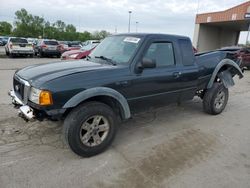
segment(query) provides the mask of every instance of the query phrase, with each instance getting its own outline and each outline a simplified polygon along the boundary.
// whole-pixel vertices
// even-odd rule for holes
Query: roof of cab
[[[171,38],[185,39],[189,39],[190,41],[190,38],[186,36],[176,35],[169,34],[153,33],[122,33],[120,34],[116,34],[113,36],[126,36],[141,37],[148,37],[157,38],[155,37],[162,38],[166,37]]]

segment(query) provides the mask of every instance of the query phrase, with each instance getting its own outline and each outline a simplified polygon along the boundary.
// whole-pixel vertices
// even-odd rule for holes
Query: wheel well
[[[99,95],[101,96],[97,96],[91,97],[83,101],[76,106],[72,108],[68,108],[65,112],[63,116],[64,117],[65,117],[69,114],[72,109],[87,102],[93,101],[97,101],[105,104],[111,107],[116,114],[122,119],[124,119],[124,114],[123,109],[121,105],[117,100],[112,97],[103,95]]]
[[[214,81],[215,82],[219,82],[219,76],[218,78],[219,73],[220,73],[228,69],[230,69],[228,68],[232,66],[227,65],[223,65],[219,70],[217,73],[216,77]]]
[[[219,70],[216,76],[216,79],[213,81],[216,82],[218,81],[218,74],[226,70],[230,70],[229,71],[231,74],[233,78],[237,73],[238,70],[234,67],[230,65],[223,65]]]

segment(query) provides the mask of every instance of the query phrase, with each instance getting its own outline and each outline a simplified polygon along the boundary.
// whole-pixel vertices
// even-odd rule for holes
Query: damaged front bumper
[[[20,117],[21,117],[27,120],[33,120],[35,119],[35,115],[33,110],[30,106],[26,105],[18,98],[13,90],[10,90],[8,93],[8,94],[12,99],[12,103],[15,107],[19,108],[19,111],[18,112]]]

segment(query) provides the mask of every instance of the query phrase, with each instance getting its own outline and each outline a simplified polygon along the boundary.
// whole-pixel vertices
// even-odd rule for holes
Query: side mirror
[[[136,73],[142,73],[144,68],[155,68],[156,66],[156,61],[149,58],[143,58],[141,62],[137,64],[137,66],[135,70]]]
[[[156,66],[156,61],[148,58],[143,58],[142,61],[141,65],[143,69],[144,68],[155,68]]]

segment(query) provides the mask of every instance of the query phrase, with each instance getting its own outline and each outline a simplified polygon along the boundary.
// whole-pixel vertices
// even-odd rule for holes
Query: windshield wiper
[[[104,60],[109,63],[115,66],[116,65],[118,64],[113,60],[104,56],[95,56],[95,58],[98,58]]]
[[[91,58],[91,56],[87,55],[86,58],[86,59],[88,62]]]

